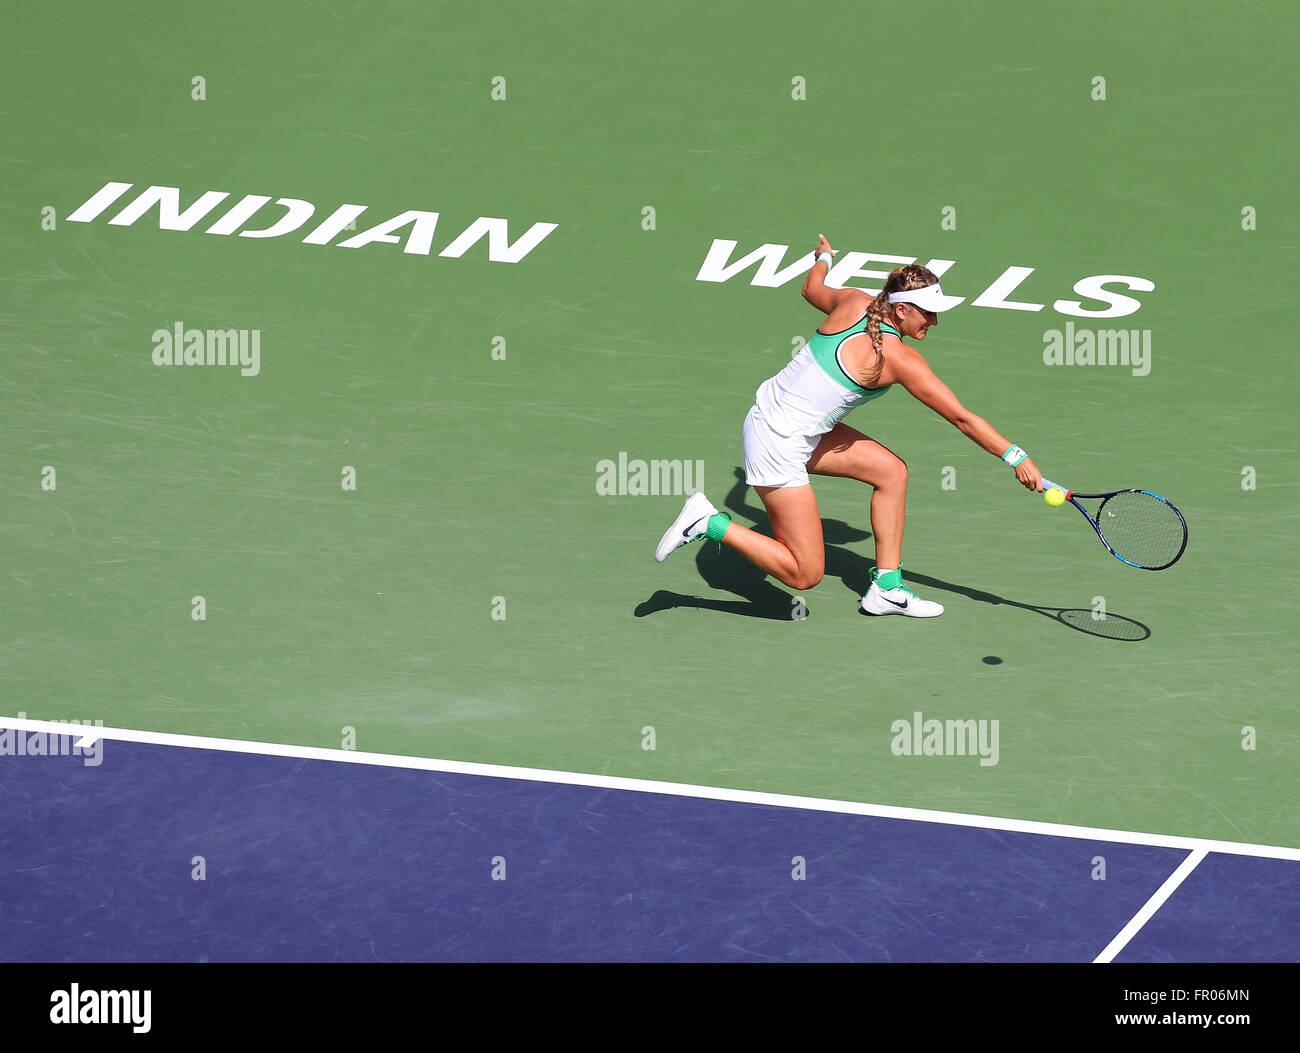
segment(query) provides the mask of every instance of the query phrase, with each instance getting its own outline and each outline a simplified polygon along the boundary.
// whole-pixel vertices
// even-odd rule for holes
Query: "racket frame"
[[[1148,490],[1132,488],[1102,493],[1078,493],[1042,477],[1041,484],[1044,491],[1055,488],[1065,491],[1066,499],[1077,508],[1093,528],[1105,548],[1121,562],[1139,569],[1154,571],[1166,569],[1178,561],[1186,549],[1189,533],[1186,522],[1180,510],[1161,495]],[[1132,562],[1119,555],[1105,538],[1097,521],[1075,498],[1102,499],[1103,505],[1099,507],[1098,512],[1104,506],[1105,500],[1121,494],[1129,492],[1146,494],[1162,502],[1175,513],[1182,527],[1183,537],[1181,546],[1172,559],[1158,567],[1150,567]]]

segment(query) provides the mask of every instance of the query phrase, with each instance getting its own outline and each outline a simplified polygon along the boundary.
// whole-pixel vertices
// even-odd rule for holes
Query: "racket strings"
[[[1180,514],[1170,505],[1159,497],[1139,491],[1127,491],[1106,499],[1098,510],[1097,521],[1100,532],[1113,551],[1127,561],[1145,568],[1159,569],[1174,561],[1179,556],[1186,541],[1186,526]]]

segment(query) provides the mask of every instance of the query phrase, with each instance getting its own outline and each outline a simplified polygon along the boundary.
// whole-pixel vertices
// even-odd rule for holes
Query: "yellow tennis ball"
[[[1058,487],[1049,488],[1045,493],[1045,500],[1048,505],[1052,507],[1057,507],[1063,505],[1066,499],[1065,491]]]

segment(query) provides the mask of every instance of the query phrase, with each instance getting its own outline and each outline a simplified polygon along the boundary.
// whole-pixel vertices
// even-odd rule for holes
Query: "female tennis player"
[[[707,538],[725,544],[791,588],[803,590],[816,586],[824,576],[825,554],[822,524],[808,474],[857,479],[873,487],[869,514],[876,545],[876,566],[860,608],[867,614],[930,618],[943,614],[942,604],[920,598],[902,582],[901,557],[908,475],[905,463],[888,448],[842,422],[850,411],[884,395],[898,384],[984,449],[1013,467],[1017,481],[1033,492],[1040,489],[1041,473],[1020,447],[1009,442],[984,419],[966,409],[907,340],[922,341],[940,313],[962,302],[962,298],[944,295],[935,274],[921,265],[907,265],[892,272],[876,298],[858,289],[829,287],[824,283],[836,250],[819,234],[816,259],[803,285],[803,297],[828,316],[787,368],[761,385],[743,426],[745,476],[768,510],[774,537],[732,522],[699,492],[691,496],[656,548],[659,563],[682,545]]]

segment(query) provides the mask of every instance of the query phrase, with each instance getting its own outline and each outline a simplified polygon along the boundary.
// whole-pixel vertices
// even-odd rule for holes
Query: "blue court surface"
[[[831,961],[1087,962],[1096,959],[1193,852],[1173,839],[1144,844],[826,810],[831,802],[808,808],[642,790],[430,770],[419,760],[322,759],[105,738],[95,764],[78,755],[0,757],[0,788],[6,803],[0,828],[0,897],[6,920],[0,958],[7,961],[677,961],[792,962]],[[1300,944],[1300,865],[1288,849],[1215,848],[1204,841],[1205,857],[1116,955],[1115,961],[1292,961]]]

